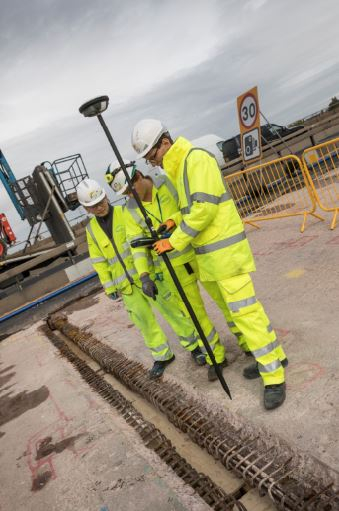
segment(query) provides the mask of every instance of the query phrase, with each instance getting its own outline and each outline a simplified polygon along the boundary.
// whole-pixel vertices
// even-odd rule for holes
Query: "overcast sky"
[[[96,119],[84,119],[78,112],[78,107],[86,100],[101,94],[110,95],[110,106],[105,118],[124,157],[132,157],[130,134],[133,126],[139,119],[152,117],[161,119],[175,136],[182,134],[191,139],[207,133],[214,133],[226,139],[238,132],[236,108],[236,97],[254,85],[258,86],[261,110],[273,123],[286,124],[327,106],[332,96],[339,95],[339,37],[338,32],[339,0],[172,0],[168,2],[151,0],[0,0],[0,146],[17,178],[31,174],[35,165],[45,160],[51,161],[70,154],[81,153],[90,175],[103,183],[103,175],[107,165],[113,158],[110,148]],[[4,189],[0,183],[0,211],[7,214],[19,238],[23,239],[27,227],[21,222]]]

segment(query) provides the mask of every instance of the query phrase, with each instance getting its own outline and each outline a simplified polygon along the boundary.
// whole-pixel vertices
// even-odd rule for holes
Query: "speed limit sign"
[[[244,162],[253,161],[251,160],[258,159],[261,155],[260,117],[259,103],[258,96],[257,87],[254,87],[237,98],[237,106],[240,130],[241,135],[242,155]]]
[[[243,99],[240,105],[240,112],[239,110],[241,122],[245,128],[249,129],[253,127],[256,122],[258,113],[258,109],[257,100],[255,96],[251,94],[247,94]]]

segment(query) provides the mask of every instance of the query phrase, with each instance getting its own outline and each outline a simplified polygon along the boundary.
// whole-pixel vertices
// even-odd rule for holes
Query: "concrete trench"
[[[136,430],[146,447],[152,450],[188,485],[192,487],[209,506],[217,511],[226,511],[230,510],[249,511],[249,509],[237,499],[243,492],[238,490],[236,495],[228,494],[221,488],[208,476],[192,467],[190,463],[178,453],[172,443],[164,434],[142,415],[124,395],[110,384],[105,377],[92,368],[80,357],[74,352],[62,338],[54,333],[44,331],[51,341],[59,350],[61,354],[69,360],[92,389],[109,402],[123,417],[128,425]]]
[[[259,489],[259,494],[270,499],[274,507],[267,507],[267,500],[263,503],[264,507],[250,507],[248,511],[272,509],[310,511],[319,510],[332,511],[339,510],[339,496],[325,474],[321,478],[321,463],[316,472],[316,477],[299,469],[297,456],[282,450],[276,445],[264,446],[260,438],[260,432],[253,434],[234,428],[227,420],[213,414],[186,394],[180,386],[164,381],[150,381],[145,368],[139,363],[127,359],[127,357],[99,341],[91,334],[80,329],[69,323],[63,315],[57,314],[49,317],[47,321],[48,327],[44,327],[44,333],[56,344],[63,343],[50,329],[59,331],[79,349],[98,364],[104,372],[112,375],[128,389],[141,396],[163,413],[174,426],[187,435],[196,445],[205,450],[200,452],[210,455],[243,482],[234,493],[228,494],[220,488],[209,491],[211,479],[203,479],[201,492],[207,495],[215,505],[214,509],[247,509],[241,501],[243,494],[251,488]],[[219,495],[221,500],[215,499],[210,494]],[[165,445],[167,440],[159,433]],[[161,451],[160,443],[157,448]]]

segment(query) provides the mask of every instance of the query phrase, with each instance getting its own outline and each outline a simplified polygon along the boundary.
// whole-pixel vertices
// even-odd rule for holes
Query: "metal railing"
[[[339,137],[334,139],[327,141],[309,148],[304,151],[302,158],[305,171],[308,175],[312,192],[319,207],[326,212],[333,212],[330,228],[334,229],[336,225],[339,208]]]
[[[296,155],[288,155],[265,163],[257,165],[230,175],[225,178],[227,184],[244,222],[258,228],[257,223],[266,220],[296,216],[302,216],[303,220],[300,230],[304,233],[307,217],[311,215],[322,220],[324,219],[315,212],[317,206],[307,174],[301,161]]]

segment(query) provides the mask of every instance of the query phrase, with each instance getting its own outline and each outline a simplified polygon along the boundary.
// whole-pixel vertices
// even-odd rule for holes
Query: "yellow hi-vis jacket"
[[[122,206],[115,206],[113,210],[112,233],[115,244],[120,257],[117,255],[112,242],[101,227],[95,217],[92,218],[86,228],[86,233],[90,259],[94,269],[98,274],[101,283],[104,288],[107,295],[119,290],[124,294],[132,294],[132,288],[131,284],[137,277],[137,273],[133,263],[132,255],[128,244],[126,240],[126,234],[123,217],[123,210]]]
[[[239,215],[234,202],[226,186],[214,156],[206,151],[198,148],[194,148],[190,142],[180,136],[167,152],[163,159],[164,170],[175,185],[178,193],[180,211],[183,219],[178,225],[176,217],[171,216],[178,226],[169,240],[172,246],[177,250],[184,250],[190,243],[196,253],[201,281],[218,281],[234,276],[255,271],[255,265],[252,253]]]
[[[175,188],[170,180],[163,175],[151,180],[153,181],[151,202],[142,202],[156,230],[162,222],[169,218],[175,217],[180,223],[181,215],[178,208],[178,195]],[[130,242],[139,238],[150,236],[149,231],[143,216],[134,198],[130,198],[127,202],[124,211],[124,216],[127,241]],[[164,265],[162,258],[157,256],[154,251],[146,247],[138,247],[136,248],[131,248],[135,266],[139,276],[144,273],[150,272],[150,267],[154,266],[155,272],[160,272]],[[167,253],[174,267],[192,261],[195,257],[192,247],[189,245],[181,251],[174,250],[174,251]]]

